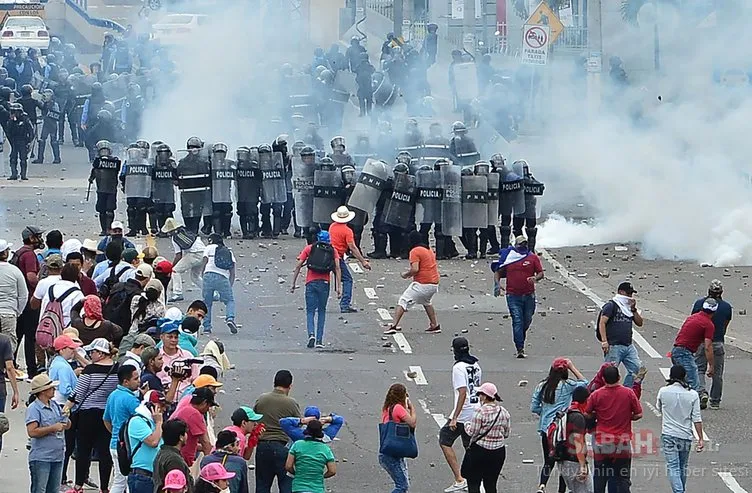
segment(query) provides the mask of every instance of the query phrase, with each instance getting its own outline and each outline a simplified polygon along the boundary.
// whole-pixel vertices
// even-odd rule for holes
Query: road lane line
[[[429,415],[431,414],[429,408],[428,410],[427,402],[423,399],[418,399],[418,402],[424,412]]]
[[[382,319],[382,320],[387,321],[389,321],[393,320],[391,315],[388,310],[387,310],[383,308],[378,308],[377,311]]]
[[[398,332],[392,335],[398,347],[406,354],[412,354],[412,349],[409,343],[406,338],[403,334]]]
[[[659,369],[665,380],[668,380],[670,375],[670,369],[668,368],[659,368]]]
[[[721,479],[726,485],[732,493],[747,493],[747,491],[743,488],[741,486],[733,476],[731,472],[716,472]]]
[[[374,288],[366,287],[368,288],[364,288],[364,291],[366,295],[369,299],[378,299],[378,294],[377,296]]]
[[[410,373],[411,372],[413,372],[417,374],[415,378],[413,379],[416,384],[419,385],[427,385],[427,379],[426,379],[421,367],[419,366],[409,366]]]
[[[446,424],[448,420],[445,418],[443,414],[439,414],[435,413],[436,414],[431,414],[432,417],[437,424],[439,428],[441,428]]]
[[[351,271],[355,273],[363,273],[363,270],[359,264],[352,262],[354,263],[349,263],[348,265]]]
[[[558,273],[568,282],[597,305],[601,308],[606,302],[598,296],[594,291],[573,275],[559,262],[544,249],[540,249],[540,255],[553,266]],[[633,339],[641,348],[647,354],[652,358],[659,359],[664,357],[655,350],[643,336],[635,329],[633,332]]]

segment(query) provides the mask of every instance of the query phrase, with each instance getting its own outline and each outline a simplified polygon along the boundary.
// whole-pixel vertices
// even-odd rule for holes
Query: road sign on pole
[[[548,54],[550,42],[550,29],[548,26],[534,25],[525,25],[523,28],[522,53],[521,62],[525,64],[536,65],[547,65]]]
[[[549,43],[553,44],[564,29],[564,26],[558,17],[549,6],[545,2],[541,2],[535,10],[529,17],[525,23],[527,25],[535,25],[548,26],[550,29],[550,38]]]

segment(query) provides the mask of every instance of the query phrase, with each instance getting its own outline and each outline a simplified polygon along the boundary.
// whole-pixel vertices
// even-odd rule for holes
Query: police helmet
[[[66,43],[64,46],[65,53],[68,54],[74,54],[76,50],[76,48],[74,44],[70,43]]]
[[[161,143],[156,145],[156,150],[157,154],[163,153],[167,153],[171,155],[172,153],[171,149],[168,144],[165,143]]]
[[[100,157],[106,156],[110,156],[112,152],[111,143],[107,140],[100,140],[95,145],[97,153]]]
[[[418,127],[418,123],[416,119],[414,118],[409,118],[406,122],[405,126],[407,130],[417,129]]]
[[[103,87],[101,83],[99,82],[94,82],[91,87],[92,93],[97,92],[101,92],[103,91]]]
[[[97,120],[100,121],[108,121],[112,119],[112,114],[109,110],[101,109],[97,114]]]
[[[460,121],[455,121],[452,125],[452,132],[456,134],[460,133],[464,133],[468,131],[464,123]]]
[[[60,49],[62,47],[62,43],[58,37],[53,36],[50,40],[49,45],[49,49],[52,50]]]
[[[518,165],[522,168],[524,177],[528,177],[531,175],[528,162],[526,160],[522,159],[521,160],[517,160],[513,163],[513,167],[514,165]]]
[[[464,176],[469,176],[474,175],[474,166],[463,166],[461,170],[461,175]]]
[[[332,169],[336,168],[334,161],[329,157],[328,156],[323,158],[322,158],[320,162],[320,166],[323,168],[332,168]]]
[[[336,136],[330,141],[330,145],[333,150],[340,146],[344,149],[346,146],[345,142],[345,138],[341,136]]]
[[[318,65],[314,70],[314,74],[316,78],[320,78],[321,75],[323,71],[327,70],[326,67],[322,65]]]
[[[193,136],[188,139],[186,144],[186,148],[190,149],[193,148],[199,148],[203,147],[203,141],[199,138],[195,136]]]
[[[250,148],[246,146],[240,146],[236,151],[236,159],[239,161],[250,161]]]
[[[151,147],[154,148],[158,147],[159,145],[164,144],[164,142],[160,140],[156,140],[151,143]]]
[[[430,165],[426,164],[424,164],[419,167],[417,171],[432,171],[433,169]]]
[[[42,97],[45,102],[52,100],[54,96],[54,91],[51,89],[45,89],[42,93]]]
[[[215,143],[212,147],[212,152],[214,153],[221,152],[227,154],[228,150],[227,145],[221,142],[217,143]]]
[[[442,166],[451,166],[451,161],[445,158],[438,158],[434,163],[434,170],[440,170]]]
[[[272,153],[272,149],[270,145],[268,144],[261,144],[258,148],[259,153]]]
[[[409,152],[405,151],[401,151],[397,154],[396,158],[396,162],[401,163],[403,163],[409,165],[412,160],[411,154]]]
[[[301,157],[310,156],[315,156],[315,149],[311,146],[306,145],[301,149],[300,153]]]
[[[400,162],[396,163],[393,168],[393,173],[397,173],[408,174],[409,172],[409,168],[407,164]]]
[[[149,142],[143,139],[140,139],[135,142],[138,148],[146,150],[150,150],[150,146]]]
[[[279,146],[282,146],[287,144],[289,138],[289,134],[281,134],[276,138],[274,143]]]
[[[495,167],[499,167],[504,165],[505,164],[505,160],[502,155],[501,153],[496,153],[491,156],[491,157],[489,161]]]
[[[490,166],[489,162],[481,160],[478,160],[474,166],[474,174],[477,175],[488,175],[490,171]]]
[[[319,79],[323,82],[327,84],[332,83],[334,80],[334,73],[328,69],[324,69],[319,76]]]
[[[25,84],[21,86],[20,90],[21,96],[26,97],[31,96],[33,91],[33,87],[29,84]]]
[[[0,99],[1,99],[8,102],[12,94],[12,90],[9,87],[3,86],[1,87],[0,88]]]
[[[135,83],[130,83],[128,86],[128,90],[131,94],[135,94],[140,95],[142,91],[141,87],[139,84]]]

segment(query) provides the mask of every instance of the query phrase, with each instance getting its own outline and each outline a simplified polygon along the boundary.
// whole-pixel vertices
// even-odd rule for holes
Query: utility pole
[[[600,107],[602,95],[602,89],[601,78],[603,67],[602,21],[602,0],[587,0],[588,49],[589,53],[587,65],[587,83],[588,105],[589,111],[591,116],[595,116],[598,112]]]
[[[394,0],[393,5],[393,30],[395,37],[400,37],[402,34],[402,24],[404,17],[404,0]]]
[[[474,55],[475,54],[476,32],[476,17],[475,0],[463,0],[463,48]]]

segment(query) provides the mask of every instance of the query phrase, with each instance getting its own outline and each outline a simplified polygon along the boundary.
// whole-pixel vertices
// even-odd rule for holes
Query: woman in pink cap
[[[184,474],[181,470],[175,469],[168,472],[165,479],[162,493],[187,493],[187,480]]]
[[[235,476],[235,472],[228,472],[221,463],[210,463],[203,467],[200,472],[199,477],[194,488],[194,493],[219,493],[229,488],[229,484],[228,480]]]
[[[549,446],[547,432],[557,413],[568,409],[571,404],[573,391],[580,386],[587,386],[588,381],[568,358],[558,357],[553,360],[549,371],[549,375],[536,386],[531,399],[531,412],[540,416],[538,430],[541,437],[544,461],[544,465],[541,470],[539,486],[537,493],[545,493],[545,489],[556,461],[549,457]],[[566,492],[566,484],[560,476],[558,492]],[[570,373],[575,378],[570,378]]]

